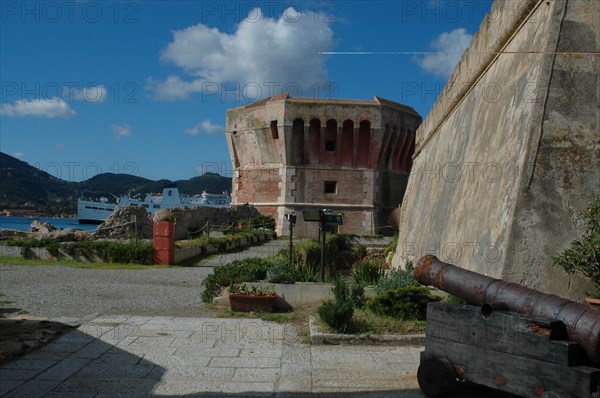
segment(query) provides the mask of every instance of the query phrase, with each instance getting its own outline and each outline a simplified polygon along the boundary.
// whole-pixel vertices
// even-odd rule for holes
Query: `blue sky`
[[[0,2],[0,150],[67,180],[80,181],[102,172],[123,172],[153,179],[187,179],[209,171],[232,175],[223,129],[226,110],[286,90],[293,96],[371,99],[376,95],[412,106],[425,118],[457,60],[491,7],[491,0],[355,1],[273,1],[259,2],[211,1],[4,1]]]

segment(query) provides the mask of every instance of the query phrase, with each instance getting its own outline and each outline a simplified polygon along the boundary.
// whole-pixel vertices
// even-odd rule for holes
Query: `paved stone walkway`
[[[417,389],[414,372],[420,349],[407,347],[365,347],[360,349],[350,346],[312,346],[302,343],[293,326],[246,319],[190,318],[127,316],[99,316],[46,346],[0,368],[0,392],[7,397],[101,397],[116,396],[137,397],[158,396],[286,396],[318,393],[355,394],[362,391],[378,391],[381,397],[392,391],[407,391],[401,397],[422,397],[419,393],[409,391]]]
[[[312,346],[303,343],[293,327],[249,319],[237,319],[129,316],[98,316],[44,347],[0,367],[0,396],[5,397],[165,397],[169,396],[202,397],[220,396],[231,397],[262,396],[285,397],[379,397],[424,398],[418,390],[416,376],[420,347],[350,346]],[[477,389],[473,394],[461,393],[455,397],[496,396]]]

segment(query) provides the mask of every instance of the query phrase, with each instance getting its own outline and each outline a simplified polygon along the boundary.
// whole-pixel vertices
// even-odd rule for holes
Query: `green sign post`
[[[343,223],[343,219],[342,214],[338,213],[325,213],[325,220],[326,224],[335,225],[342,225]]]

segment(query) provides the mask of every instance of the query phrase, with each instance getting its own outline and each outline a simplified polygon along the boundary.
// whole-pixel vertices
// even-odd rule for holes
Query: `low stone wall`
[[[46,248],[40,247],[29,248],[30,255],[28,258],[43,260],[64,260],[91,263],[104,262],[105,260],[96,255],[85,256],[76,254],[72,256],[61,250],[58,256],[53,255]],[[206,254],[213,254],[222,251],[217,245],[209,245],[201,247],[195,247],[175,250],[175,264],[183,262],[191,258]],[[252,238],[241,238],[237,241],[228,242],[225,244],[224,251],[232,250],[250,246],[254,243],[272,240],[274,235],[266,233],[264,234],[256,235]],[[0,256],[19,258],[23,258],[23,251],[22,247],[16,246],[0,246]]]
[[[247,282],[246,285],[250,287],[273,287],[277,296],[275,307],[282,310],[291,310],[294,308],[323,302],[334,298],[332,291],[333,285],[329,283],[298,282],[294,284],[275,284],[263,282]],[[221,306],[229,306],[229,298],[227,292],[225,295],[217,297],[213,300],[213,304]],[[375,294],[375,288],[365,288],[365,297],[373,297]]]
[[[220,251],[218,245],[206,245],[208,246],[186,248],[182,249],[176,249],[174,255],[174,260],[175,264],[180,263],[192,258],[202,255],[219,253]],[[251,246],[255,243],[271,240],[275,237],[271,234],[264,233],[266,234],[256,235],[252,238],[241,238],[237,241],[227,242],[225,247],[225,251]]]
[[[258,216],[260,213],[254,207],[246,206],[235,206],[228,208],[200,207],[182,207],[170,209],[164,209],[157,212],[154,217],[154,221],[160,220],[170,213],[175,220],[175,240],[181,240],[188,239],[191,234],[199,231],[209,222],[211,226],[224,226],[229,225],[242,219],[246,219]]]
[[[51,254],[48,249],[41,247],[34,247],[29,249],[30,256],[23,256],[23,248],[19,246],[0,246],[0,256],[19,258],[24,258],[40,260],[49,260],[53,261],[60,260],[72,261],[88,263],[98,263],[106,261],[96,255],[87,256],[76,254],[72,256],[62,251],[60,251],[58,256]]]

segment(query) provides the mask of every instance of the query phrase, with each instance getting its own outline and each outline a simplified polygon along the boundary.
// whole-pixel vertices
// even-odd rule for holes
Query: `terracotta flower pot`
[[[262,312],[272,312],[275,304],[276,296],[264,296],[241,294],[229,294],[230,307],[232,311],[243,312],[261,311]]]

